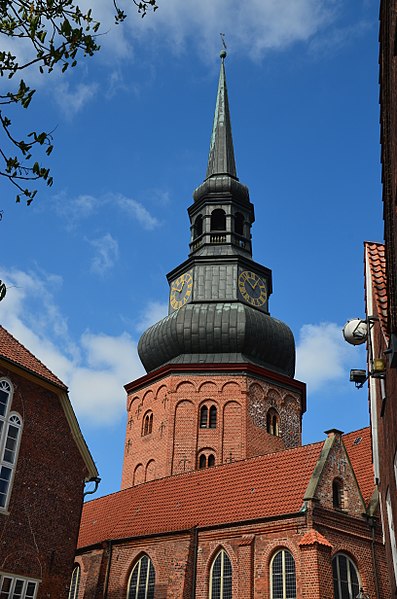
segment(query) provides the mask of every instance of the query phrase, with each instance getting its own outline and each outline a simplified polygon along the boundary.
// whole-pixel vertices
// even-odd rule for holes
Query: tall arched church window
[[[205,405],[203,405],[200,410],[200,428],[208,428],[208,407]]]
[[[152,433],[153,421],[153,414],[151,411],[147,411],[143,418],[142,429],[142,436],[145,436]]]
[[[151,561],[147,555],[143,555],[135,565],[131,573],[128,584],[127,599],[154,599],[155,579],[155,571]]]
[[[276,552],[271,561],[270,569],[271,587],[271,599],[296,599],[296,581],[295,562],[293,556],[288,550],[283,549]]]
[[[211,231],[225,231],[226,229],[226,214],[224,210],[220,209],[215,209],[211,214]]]
[[[242,213],[238,212],[235,215],[234,223],[235,233],[242,236],[244,233],[244,217]]]
[[[268,433],[277,436],[279,436],[279,416],[277,412],[274,408],[270,408],[267,413],[266,422],[266,429]]]
[[[217,426],[217,407],[214,405],[209,406],[204,404],[200,409],[200,419],[199,417],[200,428],[206,428],[215,429]]]
[[[231,562],[226,552],[222,549],[215,558],[211,567],[210,574],[210,582],[209,589],[210,587],[209,599],[232,599],[232,569]]]
[[[203,219],[202,215],[198,215],[195,220],[194,223],[194,238],[196,238],[203,234]]]
[[[78,597],[79,588],[80,582],[80,566],[76,565],[74,568],[72,573],[70,586],[69,591],[68,599],[77,599]]]
[[[214,405],[210,407],[209,414],[209,428],[216,428],[217,422],[217,409]]]
[[[22,419],[19,414],[10,411],[11,407],[13,392],[13,388],[11,382],[6,379],[0,379],[0,508],[7,509],[11,493],[13,477],[17,462],[22,426]]]
[[[335,555],[332,561],[334,592],[334,599],[355,599],[359,592],[360,586],[358,573],[355,565],[351,559],[345,554],[340,553]]]

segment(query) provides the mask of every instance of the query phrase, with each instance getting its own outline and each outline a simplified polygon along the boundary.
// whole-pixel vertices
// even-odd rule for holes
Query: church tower
[[[301,444],[301,422],[305,407],[305,385],[294,379],[295,347],[292,333],[286,324],[269,315],[269,298],[272,292],[272,271],[252,259],[251,227],[254,221],[254,207],[250,201],[248,188],[239,181],[236,170],[224,62],[227,54],[223,50],[206,177],[204,181],[194,192],[192,206],[188,209],[191,234],[189,257],[166,276],[170,287],[168,316],[147,330],[139,341],[138,352],[148,374],[126,386],[128,416],[122,484],[122,489],[158,478],[295,447]]]

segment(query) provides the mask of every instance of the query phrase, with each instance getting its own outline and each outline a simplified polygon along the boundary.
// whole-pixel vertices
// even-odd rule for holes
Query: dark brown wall
[[[57,395],[26,379],[1,369],[0,375],[10,379],[14,387],[14,395],[11,409],[18,412],[23,418],[23,428],[17,466],[7,515],[0,512],[0,571],[43,580],[39,587],[38,598],[62,599],[67,598],[82,507],[82,497],[86,467],[71,435],[70,429]]]

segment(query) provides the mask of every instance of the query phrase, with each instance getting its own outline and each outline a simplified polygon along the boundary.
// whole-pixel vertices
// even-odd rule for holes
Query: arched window
[[[337,509],[343,509],[343,481],[339,478],[335,478],[332,483],[332,491],[333,503],[333,507]]]
[[[244,233],[244,217],[242,213],[238,212],[235,214],[234,225],[235,233],[239,235],[243,235]]]
[[[211,453],[208,457],[208,467],[212,467],[215,466],[215,456],[212,454]]]
[[[19,414],[10,411],[12,401],[13,389],[11,382],[6,379],[0,379],[0,508],[6,509],[10,498],[12,485],[13,476],[17,461],[21,434],[22,426],[22,420]]]
[[[153,421],[153,413],[150,411],[144,415],[142,429],[142,436],[145,436],[152,433]]]
[[[211,214],[211,231],[225,231],[226,229],[226,214],[224,210],[220,209],[215,209]]]
[[[293,556],[288,550],[282,549],[275,553],[271,561],[270,569],[271,573],[271,599],[296,599],[296,583],[295,562]]]
[[[209,599],[232,599],[232,568],[230,560],[226,552],[222,549],[217,555],[214,560],[210,572],[210,588]]]
[[[147,555],[143,555],[135,565],[132,571],[129,579],[127,595],[127,599],[154,599],[155,579],[155,571],[151,561]]]
[[[216,428],[217,420],[217,409],[214,405],[210,407],[209,416],[209,428]]]
[[[77,564],[74,568],[72,573],[70,586],[69,591],[68,599],[77,599],[78,597],[79,588],[80,580],[80,566],[78,565]]]
[[[266,429],[268,433],[276,436],[279,436],[279,416],[277,412],[274,408],[270,408],[268,412],[267,411],[266,425]]]
[[[214,404],[209,407],[208,405],[203,405],[200,409],[200,417],[199,424],[200,428],[206,428],[215,429],[217,425],[217,408]]]
[[[206,468],[207,463],[206,456],[205,454],[201,454],[199,457],[199,469],[203,469]]]
[[[200,236],[203,232],[203,219],[202,215],[198,215],[194,223],[194,229],[193,231],[194,239]]]
[[[332,561],[334,592],[334,599],[355,599],[359,592],[360,588],[358,573],[356,568],[352,560],[346,555],[341,553],[335,555]]]
[[[200,410],[200,428],[207,428],[208,426],[208,407],[205,405],[203,405]]]

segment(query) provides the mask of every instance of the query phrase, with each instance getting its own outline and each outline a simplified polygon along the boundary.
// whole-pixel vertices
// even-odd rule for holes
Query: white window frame
[[[397,584],[397,548],[395,531],[393,515],[391,503],[390,490],[388,486],[385,500],[386,504],[386,508],[388,524],[389,537],[393,563],[394,572],[396,584]]]
[[[333,556],[332,561],[336,560],[337,577],[338,585],[338,593],[341,598],[342,594],[341,580],[339,559],[337,559],[339,556],[344,557],[347,561],[347,576],[348,588],[349,593],[353,598],[352,591],[352,585],[350,567],[350,563],[354,569],[357,576],[358,583],[359,589],[362,587],[362,583],[360,575],[357,567],[353,560],[346,554],[342,552],[338,552]],[[333,582],[334,585],[334,579]]]
[[[213,595],[213,571],[216,560],[220,557],[221,559],[220,584],[220,595],[221,599],[223,598],[224,594],[224,583],[225,579],[224,575],[225,557],[229,561],[231,569],[232,575],[231,577],[233,581],[233,569],[230,558],[227,552],[222,548],[216,555],[213,560],[210,571],[209,590],[209,599],[212,599]]]
[[[81,572],[80,565],[76,564],[74,567],[71,577],[68,599],[77,599],[78,597],[80,581],[80,576]]]
[[[143,557],[148,559],[148,566],[146,574],[145,587],[145,599],[147,599],[149,591],[150,570],[153,569],[154,573],[154,581],[153,596],[155,590],[156,572],[152,561],[148,555],[144,553],[135,564],[131,571],[128,582],[127,595],[127,599],[137,599],[140,588],[140,580],[142,561]],[[132,594],[131,585],[131,581],[134,573],[137,568],[138,570],[135,592],[134,597]]]
[[[12,399],[13,401],[14,388],[10,380],[6,378],[0,378],[0,389],[8,391],[8,400],[4,415],[0,415],[0,479],[3,468],[10,472],[7,489],[6,487],[4,506],[0,505],[0,512],[7,512],[10,500],[18,458],[23,426],[22,418],[18,412],[11,411]],[[6,446],[9,438],[10,426],[17,428],[17,433],[16,442],[12,450]],[[12,453],[12,459],[9,458]]]
[[[270,597],[273,599],[273,565],[276,557],[280,552],[282,555],[282,571],[283,593],[283,599],[293,599],[287,596],[287,587],[286,589],[287,582],[285,557],[287,553],[290,554],[294,562],[295,570],[295,599],[296,599],[297,595],[296,565],[295,559],[292,553],[289,549],[283,548],[279,548],[274,554],[270,562],[270,586],[271,592]]]
[[[40,581],[36,579],[27,578],[23,576],[16,575],[0,572],[0,593],[4,592],[3,593],[4,598],[11,599],[32,599],[36,599],[39,585]],[[22,583],[21,592],[14,596],[15,588],[18,583]],[[28,588],[29,583],[31,585],[35,585],[34,589],[33,594],[26,595]],[[4,591],[4,581],[10,581],[10,588],[6,591]],[[9,593],[6,595],[5,593]]]

